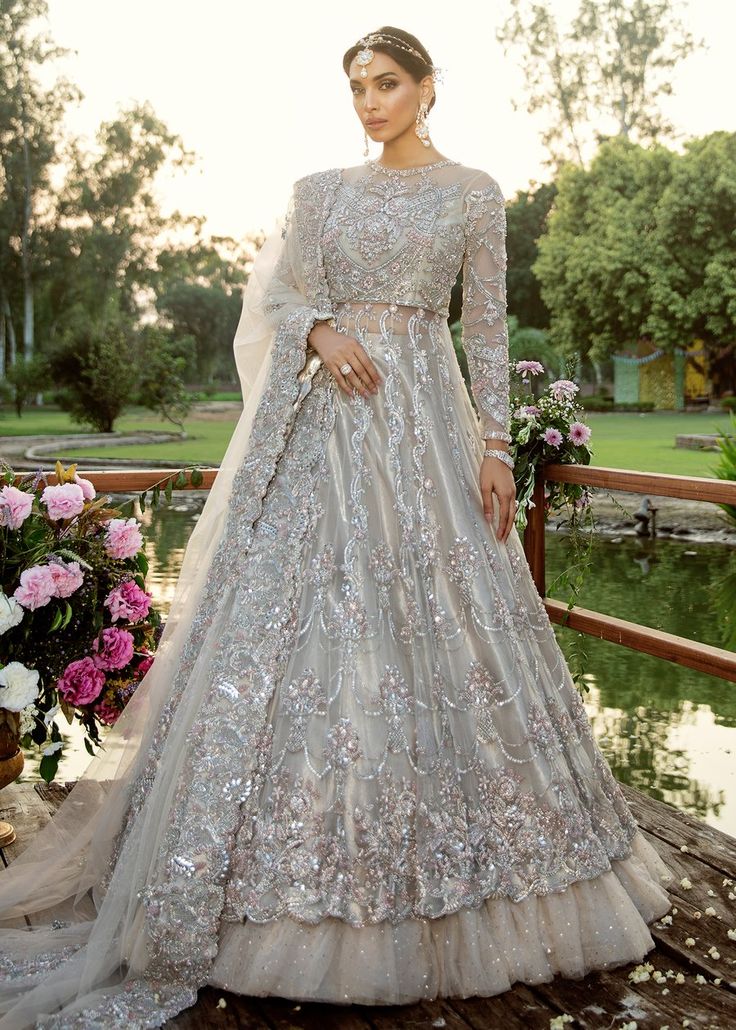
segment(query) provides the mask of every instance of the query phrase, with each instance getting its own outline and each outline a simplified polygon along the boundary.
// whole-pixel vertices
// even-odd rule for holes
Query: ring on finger
[[[347,362],[340,366],[340,372],[345,376],[353,370],[351,364]]]

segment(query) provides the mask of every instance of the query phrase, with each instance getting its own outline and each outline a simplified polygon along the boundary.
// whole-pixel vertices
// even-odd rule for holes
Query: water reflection
[[[573,648],[586,652],[585,677],[590,689],[583,699],[599,745],[618,779],[736,836],[736,693],[730,684],[722,680],[560,627],[554,627],[564,653],[570,658]],[[736,555],[728,546],[669,540],[598,537],[593,547],[593,565],[579,600],[580,605],[718,646],[727,646],[723,635],[733,624],[733,611],[727,612],[717,586],[736,574]],[[206,495],[194,492],[171,506],[136,514],[145,526],[146,551],[151,567],[146,581],[165,617],[169,609],[186,544]],[[63,721],[59,724],[67,744],[56,779],[76,779],[89,761],[80,733]],[[568,537],[551,531],[547,535],[548,583],[571,562]],[[28,755],[21,780],[38,779],[38,760]],[[727,603],[734,604],[734,594],[726,592]]]

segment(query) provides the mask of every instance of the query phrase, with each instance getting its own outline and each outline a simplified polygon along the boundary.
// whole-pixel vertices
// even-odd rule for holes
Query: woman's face
[[[419,83],[389,55],[374,50],[374,57],[366,67],[367,78],[361,77],[361,65],[354,59],[349,67],[350,85],[355,109],[367,133],[373,140],[386,143],[395,139],[408,131],[413,131],[420,102],[424,99],[428,104],[432,96],[431,76],[427,76]]]

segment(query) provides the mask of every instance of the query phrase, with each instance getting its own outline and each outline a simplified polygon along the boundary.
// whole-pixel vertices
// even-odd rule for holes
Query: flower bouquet
[[[537,361],[521,360],[511,365],[511,372],[521,378],[521,390],[511,395],[510,452],[513,458],[518,504],[516,520],[517,529],[521,531],[526,527],[528,519],[527,510],[535,505],[532,499],[537,466],[544,463],[590,464],[591,451],[587,445],[591,435],[591,429],[580,420],[582,413],[574,398],[579,386],[567,379],[559,379],[549,385],[541,396],[535,399],[530,390],[530,378],[545,372],[543,365]],[[574,514],[590,505],[590,488],[585,485],[548,481],[545,485],[545,516],[571,506]]]
[[[101,745],[100,728],[115,723],[154,659],[154,653],[163,626],[143,581],[148,567],[138,520],[121,517],[120,509],[108,507],[109,496],[97,497],[93,484],[77,474],[75,464],[66,469],[56,462],[57,485],[48,485],[43,472],[27,475],[14,487],[15,473],[4,463],[0,464],[0,710],[14,720],[21,747],[43,747],[39,773],[48,783],[54,778],[64,743],[54,718],[60,710],[71,725],[77,719],[84,726],[86,750],[94,756],[94,745]]]

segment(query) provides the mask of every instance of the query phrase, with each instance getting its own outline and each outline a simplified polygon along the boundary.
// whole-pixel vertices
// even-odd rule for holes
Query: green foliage
[[[16,413],[19,417],[28,401],[32,396],[41,391],[47,386],[49,378],[49,370],[47,361],[42,355],[34,354],[28,361],[23,357],[18,357],[15,363],[7,370],[6,377],[8,383],[12,390],[13,402]]]
[[[202,285],[185,281],[176,281],[157,300],[157,308],[172,324],[174,332],[182,337],[190,338],[195,345],[189,372],[200,381],[209,380],[218,374],[232,380],[236,378],[232,352],[232,342],[239,319],[242,300],[239,291],[228,290],[217,284]]]
[[[186,370],[192,362],[195,348],[194,340],[190,337],[178,338],[156,326],[147,326],[140,333],[139,340],[142,356],[137,401],[178,426],[180,433],[184,433],[183,420],[191,409],[192,402],[184,383],[184,377]]]
[[[589,169],[566,167],[558,178],[558,192],[545,235],[539,240],[539,256],[533,268],[542,285],[542,296],[551,311],[551,342],[564,353],[581,353],[599,362],[645,338],[668,350],[698,338],[713,348],[736,337],[736,256],[731,229],[736,222],[736,134],[716,133],[689,144],[681,156],[659,145],[646,149],[619,138],[602,145]]]
[[[719,461],[713,471],[714,477],[725,481],[736,482],[736,412],[731,412],[731,432],[727,434],[719,429],[716,443],[719,449]],[[736,524],[736,505],[728,504],[717,505],[724,511],[729,519]]]
[[[48,358],[49,367],[56,382],[63,387],[62,404],[75,421],[92,426],[100,432],[112,432],[116,419],[132,398],[137,379],[135,357],[135,328],[130,319],[112,303],[108,303],[106,311],[95,321],[91,321],[85,309],[77,305],[69,318],[63,336],[51,351]]]
[[[517,317],[521,325],[543,329],[549,326],[549,312],[541,296],[540,284],[532,269],[538,255],[537,242],[546,230],[547,220],[557,189],[554,183],[538,185],[535,189],[518,191],[515,197],[506,205],[507,223],[507,251],[508,259],[507,282],[507,298],[509,312]]]

